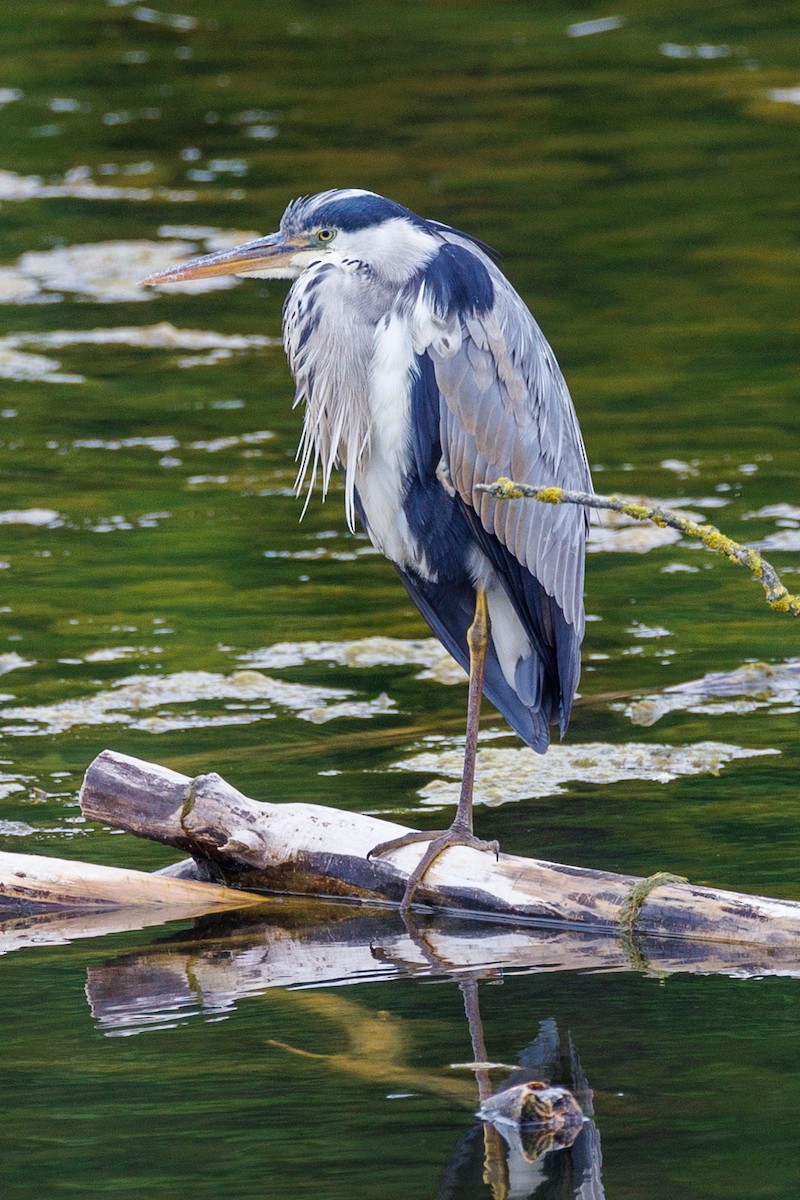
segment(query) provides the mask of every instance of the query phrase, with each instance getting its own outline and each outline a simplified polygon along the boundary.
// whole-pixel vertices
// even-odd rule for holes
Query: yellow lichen
[[[639,520],[646,520],[650,519],[651,509],[643,505],[632,502],[621,503],[620,511],[633,518]],[[613,496],[609,498],[613,501],[617,501],[619,497]]]
[[[182,827],[193,809],[196,802],[196,780],[192,779],[187,786],[185,790],[179,819]]]
[[[790,612],[796,616],[800,615],[800,597],[794,596],[787,592],[780,597],[768,600],[769,607],[775,611],[782,612]]]
[[[550,487],[543,487],[536,490],[536,498],[543,502],[551,504],[559,504],[563,502],[563,488],[552,486]]]
[[[521,487],[509,478],[505,477],[499,477],[496,482],[497,491],[495,494],[498,499],[519,499],[524,498],[525,494]]]
[[[746,552],[746,561],[748,567],[756,578],[762,579],[763,575],[763,566],[760,554],[756,550],[748,549]]]

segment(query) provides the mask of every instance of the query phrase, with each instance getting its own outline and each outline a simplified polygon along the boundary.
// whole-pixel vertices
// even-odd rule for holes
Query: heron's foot
[[[487,841],[477,838],[467,824],[454,823],[450,828],[444,831],[415,831],[379,844],[367,853],[367,858],[381,856],[391,851],[407,845],[428,841],[430,844],[409,876],[400,906],[401,911],[406,911],[410,908],[414,894],[419,884],[433,864],[445,850],[453,846],[465,846],[476,850],[492,852],[499,858],[499,843],[495,841]]]

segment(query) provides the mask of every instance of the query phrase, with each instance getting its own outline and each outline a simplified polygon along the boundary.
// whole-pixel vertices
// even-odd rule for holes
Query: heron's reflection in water
[[[461,982],[476,1064],[475,1069],[481,1108],[482,1125],[471,1129],[459,1142],[436,1192],[436,1200],[456,1200],[481,1194],[479,1181],[488,1187],[493,1200],[574,1200],[603,1200],[601,1137],[593,1118],[593,1097],[571,1038],[562,1043],[555,1019],[541,1021],[538,1035],[520,1055],[520,1067],[511,1073],[496,1091],[491,1091],[486,1052],[478,1005],[477,980]]]
[[[366,914],[335,904],[324,910],[318,903],[296,909],[287,903],[284,923],[255,914],[200,919],[192,927],[88,967],[86,993],[97,1028],[107,1037],[136,1036],[201,1020],[233,1019],[240,1001],[273,995],[280,998],[279,1015],[292,1041],[271,1035],[266,1044],[271,1052],[317,1062],[324,1071],[372,1085],[375,1081],[410,1094],[434,1096],[466,1112],[482,1109],[483,1123],[474,1122],[454,1148],[435,1194],[439,1200],[464,1199],[602,1200],[600,1136],[593,1120],[592,1094],[570,1039],[562,1041],[555,1020],[542,1021],[537,1035],[519,1056],[519,1065],[494,1084],[478,1003],[480,982],[503,977],[497,963],[510,932],[502,926],[489,933],[474,924],[432,922],[421,929],[387,911]],[[413,977],[457,980],[463,996],[472,1052],[473,1079],[440,1064],[420,1065],[414,1050],[414,1029],[402,1015],[360,1004],[347,984],[374,982]],[[341,1044],[335,1053],[321,1052],[307,1022],[338,1027]],[[302,1093],[298,1119],[308,1120],[315,1098]],[[528,953],[539,953],[531,930],[524,931]],[[464,968],[470,957],[486,960],[482,965]],[[553,962],[553,945],[548,941],[547,962]],[[282,1074],[292,1073],[288,1058]]]

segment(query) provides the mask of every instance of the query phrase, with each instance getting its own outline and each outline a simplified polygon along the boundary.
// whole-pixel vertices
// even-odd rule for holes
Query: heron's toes
[[[446,849],[452,846],[464,846],[481,851],[489,851],[499,858],[499,844],[496,840],[488,841],[477,838],[468,828],[454,825],[447,830],[433,835],[428,853],[436,847],[436,855],[430,860],[433,861]]]
[[[400,847],[425,841],[430,841],[440,835],[440,831],[409,831],[408,833],[378,844],[368,851],[365,857],[369,860],[374,857],[378,857]]]
[[[367,858],[376,857],[403,846],[428,841],[430,844],[409,876],[401,903],[401,910],[408,910],[411,904],[417,887],[433,864],[445,850],[453,846],[464,846],[481,851],[494,853],[495,857],[499,859],[499,845],[497,841],[487,841],[477,838],[468,826],[455,823],[446,831],[414,831],[378,845],[368,852]]]

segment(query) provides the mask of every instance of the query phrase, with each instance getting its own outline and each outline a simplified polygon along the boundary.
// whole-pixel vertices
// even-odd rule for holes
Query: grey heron
[[[506,475],[520,482],[590,491],[589,469],[575,412],[555,355],[529,311],[481,241],[367,190],[334,189],[291,202],[275,234],[192,260],[144,281],[153,284],[225,274],[294,281],[283,309],[284,345],[304,415],[297,487],[327,491],[335,468],[343,473],[346,520],[352,531],[358,516],[374,545],[393,563],[414,603],[440,640],[469,675],[464,768],[456,817],[447,831],[414,832],[374,848],[371,855],[384,855],[409,842],[430,842],[406,883],[402,906],[407,908],[421,879],[446,847],[461,844],[497,853],[498,847],[473,835],[472,796],[481,697],[484,692],[526,744],[544,753],[553,722],[565,732],[579,679],[587,514],[578,507],[499,502],[474,486]]]

